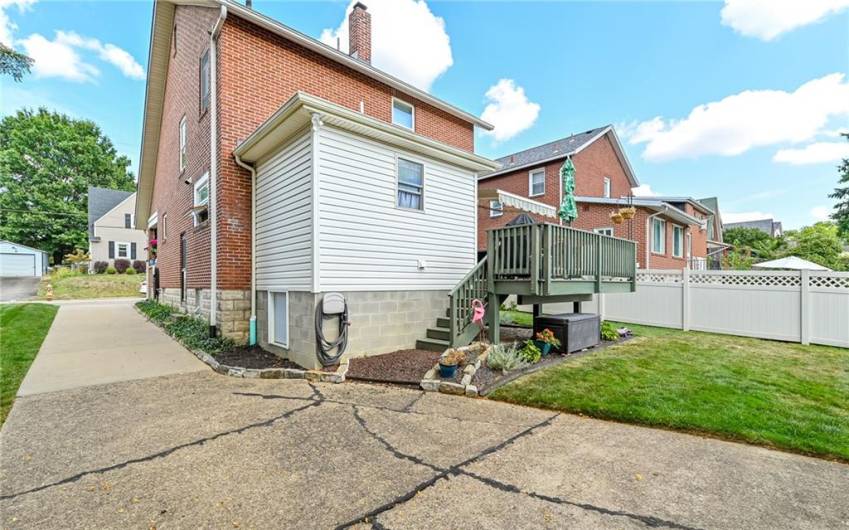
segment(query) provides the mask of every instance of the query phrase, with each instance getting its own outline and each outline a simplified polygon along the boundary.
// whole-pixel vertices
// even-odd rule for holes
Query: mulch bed
[[[232,350],[220,353],[214,356],[215,360],[222,364],[230,366],[255,369],[276,368],[287,368],[302,369],[304,368],[291,361],[283,359],[256,346],[238,346]]]
[[[346,378],[359,380],[410,385],[419,385],[423,376],[438,360],[440,352],[415,349],[408,349],[385,354],[351,359]]]

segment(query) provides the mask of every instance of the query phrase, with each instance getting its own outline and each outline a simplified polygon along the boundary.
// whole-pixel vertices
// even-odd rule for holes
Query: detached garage
[[[41,277],[46,271],[48,263],[48,258],[46,253],[40,250],[7,241],[0,240],[0,277]]]

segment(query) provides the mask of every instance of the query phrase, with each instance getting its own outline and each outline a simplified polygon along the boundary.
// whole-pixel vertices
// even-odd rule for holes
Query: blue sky
[[[376,35],[374,63],[454,104],[496,123],[496,134],[478,134],[477,151],[495,157],[607,123],[615,123],[640,181],[657,194],[719,197],[725,217],[757,217],[758,212],[772,214],[790,228],[812,223],[831,208],[827,195],[837,183],[836,159],[849,154],[837,132],[849,128],[849,0],[827,0],[812,8],[809,3],[732,0],[724,2],[446,2],[411,0],[367,0]],[[11,40],[18,49],[43,57],[41,69],[20,84],[2,79],[0,110],[5,115],[23,106],[45,106],[98,122],[121,152],[138,162],[151,10],[151,2],[87,2],[0,0],[0,39]],[[331,43],[347,40],[343,22],[349,1],[289,2],[254,0],[255,8],[307,34]]]

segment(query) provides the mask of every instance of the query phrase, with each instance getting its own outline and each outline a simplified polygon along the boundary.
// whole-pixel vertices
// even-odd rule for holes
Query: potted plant
[[[625,220],[630,220],[634,218],[636,213],[636,208],[632,206],[627,206],[629,207],[624,207],[619,210],[619,212]]]
[[[524,342],[523,346],[519,352],[519,354],[527,363],[534,364],[540,361],[542,355],[542,351],[537,346],[534,341],[529,339]]]
[[[443,378],[449,379],[454,377],[456,372],[457,366],[465,362],[465,353],[457,349],[452,348],[441,354],[439,361],[439,368],[440,376]]]
[[[536,334],[534,342],[541,351],[543,356],[545,356],[549,354],[552,348],[560,348],[561,343],[550,329],[547,328]]]

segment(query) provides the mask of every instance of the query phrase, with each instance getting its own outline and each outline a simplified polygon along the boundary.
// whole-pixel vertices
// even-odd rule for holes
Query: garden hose
[[[324,313],[324,300],[321,300],[316,308],[315,319],[315,326],[316,338],[318,347],[317,356],[323,367],[335,364],[342,356],[347,346],[348,338],[348,330],[350,323],[348,319],[348,308],[345,302],[343,311],[340,313],[328,315]],[[338,337],[332,341],[327,340],[323,333],[323,324],[325,320],[333,319],[338,318],[339,324],[338,331]],[[336,353],[330,353],[335,349]]]

